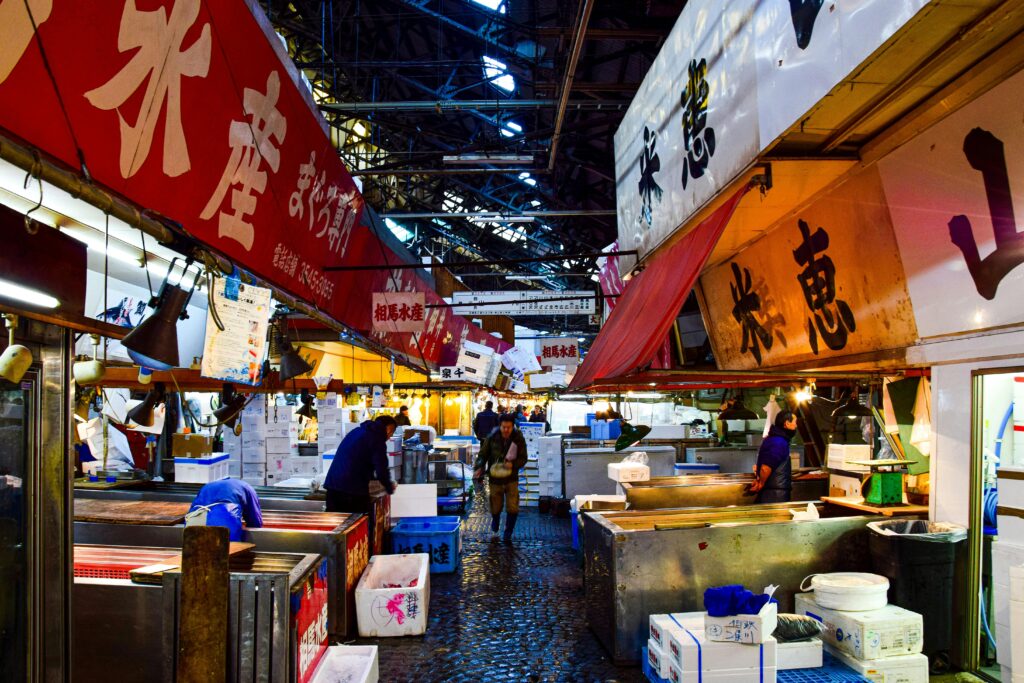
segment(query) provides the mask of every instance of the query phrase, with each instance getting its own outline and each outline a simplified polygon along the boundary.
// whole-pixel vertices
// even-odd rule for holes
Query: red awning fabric
[[[621,376],[646,366],[652,361],[665,340],[670,328],[740,201],[749,188],[739,190],[712,214],[676,243],[650,261],[642,272],[633,278],[623,292],[571,383],[570,390],[577,390],[588,386],[598,379]]]

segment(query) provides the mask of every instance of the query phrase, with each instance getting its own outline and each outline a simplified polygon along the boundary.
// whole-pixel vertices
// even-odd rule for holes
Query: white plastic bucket
[[[820,606],[841,611],[868,611],[884,608],[888,603],[889,581],[885,577],[868,573],[841,572],[825,574],[814,574],[805,578],[800,587],[802,591],[812,590],[815,596],[815,600]],[[809,579],[810,587],[806,586]]]

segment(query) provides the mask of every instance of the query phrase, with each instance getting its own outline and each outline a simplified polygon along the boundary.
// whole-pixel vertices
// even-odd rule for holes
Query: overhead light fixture
[[[794,397],[796,401],[800,404],[805,403],[811,401],[814,397],[813,391],[809,388],[804,388],[795,392]]]
[[[754,411],[746,407],[741,397],[737,396],[731,406],[719,413],[718,419],[722,421],[731,420],[756,420],[761,418]]]
[[[36,307],[50,309],[57,308],[60,304],[59,300],[45,293],[33,288],[26,287],[4,279],[0,279],[0,298],[9,299]]]
[[[185,291],[181,286],[169,284],[169,278],[177,259],[170,263],[165,279],[158,295],[149,304],[155,311],[130,332],[121,342],[132,359],[137,365],[157,370],[169,370],[179,366],[177,327],[178,321],[188,318],[187,305],[198,281],[198,274],[194,280],[190,291]]]
[[[277,336],[276,341],[280,355],[279,368],[279,380],[284,381],[313,372],[313,366],[305,360],[293,346],[281,326],[286,324],[286,318],[282,316],[279,320],[276,332]]]
[[[93,358],[90,360],[79,361],[73,364],[73,376],[77,385],[89,385],[98,383],[105,374],[105,365],[98,358],[98,350],[100,342],[100,336],[97,334],[90,334],[93,347]]]
[[[164,384],[159,382],[154,385],[154,388],[148,391],[142,402],[141,402],[128,411],[126,416],[127,420],[140,426],[144,426],[148,427],[154,425],[154,413],[156,405],[164,398]]]
[[[457,155],[445,155],[442,159],[444,163],[457,165],[476,164],[507,165],[526,164],[532,164],[534,160],[533,155],[511,154],[461,154]]]
[[[8,313],[3,315],[8,333],[8,345],[0,357],[0,377],[12,383],[19,383],[33,362],[32,354],[27,347],[15,343],[14,335],[18,324],[18,315]]]
[[[354,134],[360,137],[365,137],[367,133],[366,127],[360,122],[356,122],[353,127]]]
[[[313,405],[314,401],[314,397],[306,388],[302,388],[300,394],[300,399],[301,407],[296,411],[296,415],[310,420],[316,416],[317,412]]]
[[[651,432],[652,428],[647,425],[633,425],[622,420],[622,426],[620,436],[617,438],[614,449],[617,452],[627,449],[637,444]]]
[[[844,418],[854,419],[874,416],[871,408],[861,403],[859,399],[859,389],[857,389],[844,404],[835,409],[832,413],[833,418]]]
[[[235,391],[234,384],[223,384],[221,395],[221,407],[215,410],[213,414],[218,424],[223,425],[232,430],[236,435],[240,435],[242,430],[241,424],[237,422],[240,415],[246,404],[247,400],[246,396]]]

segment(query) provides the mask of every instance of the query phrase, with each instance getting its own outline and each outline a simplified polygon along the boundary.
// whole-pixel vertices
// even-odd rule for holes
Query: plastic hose
[[[993,650],[998,651],[997,645],[995,639],[992,634],[988,622],[987,611],[985,605],[984,592],[983,589],[979,592],[979,601],[981,612],[981,621],[984,633]]]
[[[995,447],[994,451],[998,462],[1000,458],[1003,435],[1013,415],[1014,404],[1011,402],[1003,418],[999,428],[996,434]]]

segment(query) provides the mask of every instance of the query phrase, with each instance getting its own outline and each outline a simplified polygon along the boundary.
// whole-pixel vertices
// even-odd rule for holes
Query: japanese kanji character
[[[309,216],[309,228],[311,231],[314,227],[315,217],[315,208],[324,198],[326,191],[326,172],[322,170],[320,176],[314,178],[311,191],[308,196]]]
[[[218,210],[229,187],[240,186],[232,190],[231,201],[232,212],[220,212],[218,236],[235,240],[247,250],[251,250],[254,239],[254,228],[247,219],[255,210],[258,197],[266,189],[267,173],[259,168],[263,159],[275,174],[279,167],[280,155],[274,141],[279,144],[285,140],[287,121],[276,108],[280,90],[280,80],[277,72],[273,71],[267,76],[267,94],[246,87],[243,92],[244,112],[251,118],[251,122],[233,121],[230,126],[229,139],[232,152],[218,186],[201,214],[201,218],[208,219]]]
[[[753,291],[750,270],[744,267],[741,273],[739,266],[734,261],[731,265],[736,284],[730,283],[731,294],[734,302],[732,313],[735,320],[742,325],[742,337],[741,354],[750,351],[758,365],[762,363],[761,344],[767,350],[771,349],[773,342],[773,338],[758,321],[755,314],[761,312],[761,300],[757,293]]]
[[[443,368],[441,371],[441,375],[442,379],[451,379],[452,374],[452,370],[449,368]]]
[[[303,200],[305,191],[309,188],[316,171],[315,167],[316,155],[316,151],[310,151],[310,158],[308,163],[300,164],[296,191],[292,193],[289,199],[289,215],[301,219],[304,214]]]
[[[388,320],[393,321],[398,321],[398,304],[388,304]]]
[[[398,320],[405,321],[409,320],[410,308],[408,304],[404,303],[399,306],[398,315]]]
[[[442,542],[438,547],[432,547],[432,559],[435,564],[447,564],[450,560],[450,546],[446,543]]]
[[[328,242],[331,250],[341,255],[345,253],[350,238],[361,206],[361,199],[355,189],[338,194],[334,217],[329,227],[328,236]]]
[[[1024,262],[1024,232],[1018,232],[1015,216],[1003,142],[990,132],[980,128],[974,128],[965,136],[963,150],[968,162],[973,169],[981,172],[988,200],[989,212],[995,239],[995,249],[981,260],[972,224],[965,214],[954,216],[948,224],[951,240],[962,252],[969,271],[979,294],[989,301],[995,298],[999,284],[1008,273]]]
[[[374,312],[374,320],[380,322],[384,322],[388,320],[388,308],[386,304],[376,304]]]
[[[811,348],[816,355],[819,351],[818,344],[818,335],[831,350],[840,350],[846,346],[849,332],[855,331],[856,325],[852,311],[845,301],[836,299],[835,266],[831,258],[823,254],[829,245],[829,236],[820,226],[812,236],[806,221],[797,220],[803,242],[793,253],[794,260],[805,269],[798,275],[807,305],[813,315],[808,321],[808,331]]]
[[[703,176],[715,151],[716,141],[714,129],[706,126],[708,105],[709,87],[706,79],[707,73],[707,66],[705,58],[698,61],[692,59],[689,66],[687,83],[681,95],[683,140],[686,156],[683,160],[682,183],[684,190],[690,178],[696,179]]]
[[[198,38],[187,48],[183,47],[184,39],[199,15],[201,0],[175,0],[168,17],[165,8],[147,12],[137,10],[134,0],[130,0],[125,4],[118,35],[118,50],[123,53],[135,51],[130,61],[105,84],[86,93],[86,97],[93,106],[103,110],[118,109],[120,136],[120,171],[123,178],[132,177],[147,160],[158,119],[165,108],[162,169],[167,176],[176,177],[190,170],[190,162],[182,120],[182,78],[187,77],[207,77],[211,53],[211,32],[209,23],[204,24]],[[134,126],[127,123],[120,109],[145,81],[147,85]]]
[[[420,303],[416,303],[412,305],[410,312],[410,319],[414,321],[422,321],[424,317],[424,308]]]
[[[643,133],[643,146],[640,158],[640,179],[638,185],[642,205],[641,218],[650,226],[652,222],[652,208],[654,200],[660,202],[664,191],[655,180],[655,176],[660,170],[660,159],[656,151],[657,132],[649,130],[645,125]]]
[[[36,28],[48,19],[52,10],[53,0],[7,0],[6,4],[0,1],[0,13],[4,26],[4,45],[0,52],[0,83],[3,83],[20,60],[31,43]]]

